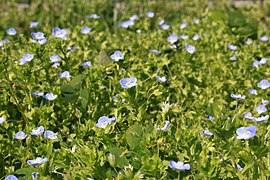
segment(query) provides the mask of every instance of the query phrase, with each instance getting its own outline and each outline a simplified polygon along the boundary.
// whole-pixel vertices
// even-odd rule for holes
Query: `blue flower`
[[[166,121],[164,127],[160,128],[157,128],[157,130],[166,131],[168,128],[170,124],[170,122],[168,121]]]
[[[180,38],[184,40],[188,39],[190,37],[187,35],[182,34],[181,36],[180,34]]]
[[[6,38],[5,40],[1,40],[0,43],[0,47],[8,43],[10,41]]]
[[[252,44],[253,40],[252,42],[252,39],[249,39],[249,38],[245,40],[245,44],[248,45]]]
[[[55,95],[51,92],[49,92],[45,94],[44,97],[45,99],[49,100],[53,100],[57,98],[57,95]]]
[[[123,88],[130,88],[137,85],[137,78],[133,77],[129,78],[124,78],[120,80],[120,84],[122,87]]]
[[[172,44],[173,44],[178,41],[178,38],[176,34],[173,34],[169,35],[170,36],[166,39]]]
[[[119,25],[119,27],[123,28],[127,28],[133,26],[134,25],[134,21],[132,20],[128,20],[121,22]]]
[[[80,34],[87,34],[91,32],[91,28],[90,28],[87,26],[83,26],[80,32],[82,33]]]
[[[195,52],[196,48],[193,46],[189,44],[187,44],[186,46],[185,44],[185,49],[188,53],[193,54]]]
[[[185,164],[181,161],[176,162],[172,160],[170,160],[169,163],[170,168],[177,170],[190,170],[190,164]]]
[[[263,58],[258,62],[261,64],[266,64],[268,60],[268,58]]]
[[[45,37],[44,38],[44,33],[40,32],[32,32],[31,35],[33,39],[38,40],[44,39]]]
[[[206,118],[206,120],[208,120],[213,121],[214,119],[214,117],[210,115],[209,114]]]
[[[267,100],[262,99],[262,104],[264,105],[268,105],[269,103],[269,101]]]
[[[22,65],[26,64],[26,63],[31,61],[34,57],[34,55],[32,54],[27,53],[25,54],[24,54],[22,58],[21,57],[19,65]]]
[[[249,89],[248,92],[250,94],[257,95],[257,90],[253,89]]]
[[[67,34],[65,30],[61,29],[58,27],[54,28],[52,31],[52,35],[55,37],[65,40],[66,38],[66,34]]]
[[[60,64],[59,62],[55,62],[52,66],[52,67],[57,68],[61,65]]]
[[[44,158],[38,157],[35,159],[31,160],[27,160],[27,164],[31,165],[32,166],[38,166],[43,164],[47,161],[49,160],[46,158],[42,159]]]
[[[118,51],[118,50],[114,52],[110,57],[112,59],[116,61],[119,61],[120,59],[124,59],[124,55],[120,52],[122,51]]]
[[[58,139],[57,138],[58,133],[59,132],[55,133],[54,132],[50,130],[46,130],[44,133],[44,137],[49,139],[52,140]]]
[[[44,93],[42,92],[32,92],[30,93],[34,96],[36,96],[40,97],[44,95]]]
[[[70,71],[65,71],[62,73],[59,72],[58,75],[60,78],[70,78],[71,76],[69,72]]]
[[[147,12],[146,15],[147,17],[152,18],[154,17],[155,13],[153,12]]]
[[[269,119],[269,115],[265,115],[267,116],[262,116],[255,118],[252,119],[256,122],[263,122],[268,120]]]
[[[44,38],[37,41],[37,43],[41,45],[45,44],[47,41],[47,40],[48,39]]]
[[[265,105],[261,104],[260,105],[254,108],[254,110],[258,112],[258,114],[260,114],[266,112],[267,112],[267,107],[266,109]]]
[[[22,140],[26,138],[27,135],[22,131],[17,132],[14,136],[14,138],[19,139],[17,140]]]
[[[158,24],[161,26],[161,25],[165,24],[165,20],[163,19],[161,20],[160,20]]]
[[[59,62],[61,59],[59,55],[52,55],[54,56],[50,56],[50,62],[55,63],[55,62]]]
[[[4,179],[7,180],[17,180],[19,179],[15,176],[13,175],[9,175]]]
[[[237,46],[236,46],[229,44],[228,46],[228,50],[229,49],[233,51],[237,50]]]
[[[90,61],[85,61],[87,62],[83,62],[82,65],[84,67],[91,67],[92,65]]]
[[[162,29],[167,30],[171,27],[170,26],[166,24],[162,24],[161,27]]]
[[[158,81],[164,83],[162,82],[166,82],[166,80],[167,80],[165,76],[161,77],[160,76],[156,76],[156,78]]]
[[[236,132],[238,136],[235,138],[240,139],[248,139],[254,137],[256,133],[256,127],[252,125],[252,126],[245,127],[241,127],[236,130]]]
[[[248,112],[244,114],[243,113],[243,117],[250,120],[253,120],[254,118],[251,113],[252,112]]]
[[[36,180],[38,175],[40,174],[38,172],[34,172],[30,175],[32,176],[32,180]]]
[[[238,170],[241,171],[244,169],[238,164],[236,164]]]
[[[98,124],[97,122],[96,127],[105,129],[108,124],[111,124],[116,121],[116,118],[115,117],[109,118],[107,116],[103,116],[98,119]]]
[[[138,19],[138,15],[134,15],[130,17],[130,20],[134,21]]]
[[[42,126],[39,127],[35,129],[31,129],[33,130],[29,133],[32,135],[38,136],[44,133],[44,127]]]
[[[180,29],[183,29],[187,27],[188,25],[188,23],[183,23],[180,25]]]
[[[269,40],[268,36],[262,36],[261,38],[260,36],[260,40],[263,42],[267,42]]]
[[[244,100],[246,96],[243,96],[239,94],[231,94],[231,96],[233,99],[240,100]]]
[[[4,117],[0,117],[0,124],[1,124],[6,121],[6,118]]]
[[[270,86],[270,84],[268,80],[264,79],[265,80],[262,80],[258,83],[257,84],[258,87],[264,90],[265,89],[269,88]]]
[[[235,54],[229,59],[232,61],[238,60],[237,59],[237,58]]]
[[[153,50],[150,50],[150,52],[157,55],[161,53],[161,52],[155,49],[151,49]]]
[[[206,129],[204,129],[201,133],[206,136],[213,136],[213,132],[212,134],[208,129],[207,127]]]
[[[90,14],[92,15],[88,15],[84,17],[86,18],[99,19],[101,17],[96,14]]]
[[[196,40],[200,39],[200,35],[198,34],[197,34],[195,35],[194,35],[192,39],[195,41],[198,41]]]
[[[260,61],[256,60],[252,63],[252,67],[258,68],[260,64]]]
[[[195,19],[192,21],[196,24],[199,24],[200,22],[200,20],[199,19]]]
[[[33,28],[38,26],[39,22],[31,22],[29,28]]]
[[[15,29],[13,28],[8,28],[10,29],[6,30],[6,33],[9,35],[16,35],[17,33]]]

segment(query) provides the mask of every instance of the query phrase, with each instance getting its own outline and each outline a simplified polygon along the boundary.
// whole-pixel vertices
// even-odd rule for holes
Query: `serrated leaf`
[[[126,140],[129,146],[133,149],[134,149],[140,145],[140,142],[142,138],[143,133],[142,128],[144,128],[140,125],[136,124],[131,126],[130,126],[127,131],[126,134]]]

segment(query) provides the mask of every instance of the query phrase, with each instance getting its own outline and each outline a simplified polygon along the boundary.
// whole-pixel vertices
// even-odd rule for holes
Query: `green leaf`
[[[123,150],[117,147],[112,147],[108,149],[109,152],[115,156],[115,162],[116,166],[122,169],[122,167],[123,169],[125,165],[126,167],[129,163],[127,159],[123,154]]]
[[[86,109],[89,99],[89,94],[88,90],[84,88],[83,90],[82,88],[81,95],[81,103],[82,109]]]
[[[22,180],[27,180],[32,179],[32,176],[31,176],[33,172],[37,172],[40,173],[39,169],[38,168],[30,167],[28,168],[23,168],[16,170],[14,174],[19,176],[19,179]]]
[[[106,66],[112,63],[112,61],[108,56],[104,50],[101,50],[98,56],[98,64],[104,66]]]
[[[133,149],[134,149],[140,145],[140,142],[142,138],[143,133],[142,128],[144,128],[140,125],[136,124],[131,126],[130,126],[127,131],[126,134],[126,140],[129,146]]]

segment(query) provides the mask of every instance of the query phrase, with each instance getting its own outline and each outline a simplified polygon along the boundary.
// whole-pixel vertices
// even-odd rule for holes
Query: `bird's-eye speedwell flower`
[[[188,53],[193,54],[195,52],[196,48],[193,46],[189,44],[187,44],[186,46],[185,44],[185,49]]]
[[[161,77],[160,76],[156,76],[156,78],[159,82],[164,83],[162,82],[166,82],[166,80],[167,80],[165,76]]]
[[[268,36],[262,36],[261,38],[260,36],[260,40],[263,42],[267,42],[269,40]]]
[[[83,26],[80,32],[82,33],[80,34],[87,34],[91,32],[91,28],[90,28],[87,26]]]
[[[60,78],[70,78],[71,76],[69,72],[70,71],[66,71],[62,72],[63,73],[59,72],[58,75]]]
[[[245,127],[241,127],[236,130],[237,135],[237,139],[248,139],[254,137],[256,133],[256,127],[252,125],[252,126]]]
[[[245,99],[246,96],[242,96],[241,94],[231,94],[231,96],[232,98],[237,100],[241,100]]]
[[[166,131],[168,128],[170,124],[170,122],[168,121],[166,121],[164,127],[160,128],[157,128],[157,130]]]
[[[258,87],[264,90],[265,89],[269,88],[270,86],[270,82],[268,80],[264,79],[265,80],[262,80],[258,83],[257,84]]]
[[[213,132],[212,134],[208,129],[207,127],[206,129],[204,129],[201,133],[206,136],[213,136]]]
[[[172,160],[170,160],[169,164],[170,168],[177,170],[190,170],[190,164],[185,164],[181,161],[176,162]]]
[[[32,166],[38,166],[45,163],[45,162],[49,160],[46,158],[37,157],[36,159],[31,160],[27,160],[27,164],[31,165]]]
[[[265,105],[261,104],[253,109],[256,111],[257,111],[258,114],[263,114],[261,113],[267,112],[267,109]]]
[[[49,139],[52,140],[57,139],[58,132],[54,133],[54,132],[50,130],[46,130],[44,133],[44,137]]]
[[[66,38],[66,34],[67,34],[65,30],[61,29],[58,27],[54,28],[52,31],[52,35],[55,37],[65,40]]]
[[[268,120],[269,119],[269,115],[265,115],[267,116],[262,116],[255,118],[252,119],[256,122],[263,122]]]
[[[173,34],[169,35],[170,36],[166,39],[172,44],[173,44],[178,41],[178,38],[176,34]]]
[[[116,118],[115,117],[109,118],[107,116],[103,116],[98,119],[98,123],[96,123],[96,127],[105,129],[108,124],[113,124],[111,123],[115,122]]]
[[[110,58],[116,61],[119,61],[120,59],[124,59],[124,55],[120,52],[122,51],[117,51],[119,50],[115,51],[110,57],[112,57]]]
[[[18,180],[18,178],[14,175],[9,175],[3,180]]]
[[[22,131],[17,132],[14,136],[14,138],[19,139],[17,140],[22,140],[26,138],[27,135]]]
[[[229,44],[228,46],[228,50],[229,49],[233,51],[237,50],[237,46],[236,46]]]
[[[120,84],[122,87],[123,88],[130,88],[137,85],[137,78],[133,77],[129,78],[124,78],[120,80]]]
[[[0,117],[0,124],[1,124],[6,121],[6,118],[4,117]]]
[[[45,99],[49,100],[53,100],[57,98],[57,95],[55,95],[51,92],[49,92],[45,94],[44,97]]]
[[[35,129],[31,129],[33,130],[29,133],[32,135],[38,136],[42,134],[43,134],[44,130],[44,127],[42,126],[39,127]]]
[[[6,33],[9,35],[16,35],[17,33],[15,29],[13,28],[8,28],[10,29],[6,30]]]

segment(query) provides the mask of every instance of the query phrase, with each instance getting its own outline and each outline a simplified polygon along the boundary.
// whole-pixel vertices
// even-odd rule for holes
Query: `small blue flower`
[[[58,75],[60,78],[70,78],[71,76],[69,72],[70,71],[65,71],[62,73],[59,72]]]
[[[176,162],[172,160],[170,160],[169,163],[170,168],[177,170],[190,170],[190,164],[185,164],[181,161]]]
[[[181,36],[180,34],[180,38],[184,40],[188,39],[190,37],[187,35],[182,34]]]
[[[210,115],[209,114],[206,118],[206,120],[208,120],[213,121],[214,119],[214,117]]]
[[[264,79],[265,80],[262,80],[258,83],[257,84],[258,87],[264,90],[265,89],[269,88],[270,86],[270,82],[268,80]]]
[[[109,118],[107,116],[103,116],[98,119],[98,124],[97,122],[96,127],[105,129],[108,124],[111,124],[116,121],[116,118],[115,117]]]
[[[201,133],[206,136],[213,136],[213,132],[212,134],[208,129],[207,127],[206,129],[204,129]]]
[[[260,61],[256,60],[252,63],[252,67],[258,68],[260,64]]]
[[[241,94],[231,94],[231,96],[233,99],[240,100],[244,100],[246,96],[242,96]]]
[[[162,29],[167,30],[171,27],[170,26],[166,24],[162,24],[161,27]]]
[[[58,27],[54,28],[52,31],[52,35],[55,37],[65,40],[66,38],[66,34],[67,34],[65,30],[61,29]]]
[[[44,39],[45,37],[44,38],[44,33],[40,32],[32,32],[31,35],[33,39],[38,40]]]
[[[183,23],[180,25],[180,29],[183,29],[187,27],[188,25],[188,23]]]
[[[266,106],[267,105],[269,104],[269,101],[267,100],[262,99],[262,104]]]
[[[170,36],[166,39],[172,44],[173,44],[178,41],[178,38],[176,34],[173,34],[169,35]]]
[[[250,94],[257,95],[257,90],[253,89],[249,89],[248,92]]]
[[[29,28],[33,28],[38,26],[39,22],[31,22]]]
[[[237,46],[236,46],[229,44],[228,46],[228,50],[229,49],[233,51],[237,50]]]
[[[90,14],[92,15],[88,15],[84,17],[86,18],[99,19],[101,17],[96,14]]]
[[[161,26],[161,25],[165,24],[165,20],[163,19],[161,20],[160,20],[158,24]]]
[[[38,136],[44,133],[44,127],[42,126],[39,127],[35,129],[31,129],[33,130],[29,133],[32,135]]]
[[[238,164],[236,164],[238,170],[241,171],[244,169]]]
[[[157,130],[166,131],[168,128],[170,124],[170,122],[168,121],[166,121],[164,127],[160,128],[157,128]]]
[[[196,48],[193,46],[189,44],[187,44],[186,46],[185,44],[185,49],[188,53],[193,54],[195,52]]]
[[[9,175],[4,179],[7,180],[18,180],[18,178],[14,175]]]
[[[134,21],[138,19],[138,15],[134,15],[130,17],[130,20]]]
[[[0,117],[0,124],[1,124],[6,121],[6,118],[4,117]]]
[[[38,175],[40,174],[38,172],[34,172],[30,175],[32,176],[32,180],[36,180]]]
[[[41,45],[45,44],[47,41],[47,40],[48,39],[44,38],[37,41],[37,43]]]
[[[256,127],[252,125],[252,126],[245,127],[241,127],[236,130],[237,136],[236,138],[239,139],[248,139],[254,137],[256,133]]]
[[[58,133],[59,132],[55,133],[54,132],[50,130],[46,130],[44,133],[44,137],[49,139],[52,140],[58,139],[57,138]]]
[[[229,59],[232,61],[238,60],[237,59],[237,58],[235,54]]]
[[[8,28],[10,29],[6,30],[6,33],[9,35],[16,35],[17,33],[15,29],[13,28]]]
[[[152,18],[154,17],[155,13],[153,12],[147,12],[146,15],[147,17]]]
[[[42,92],[32,92],[30,93],[34,96],[36,96],[40,97],[44,95],[44,93]]]
[[[83,26],[80,32],[82,33],[80,34],[87,34],[91,32],[91,28],[90,28],[87,26]]]
[[[21,57],[19,65],[22,65],[26,64],[26,63],[31,61],[34,57],[34,55],[32,54],[27,53],[25,54],[24,54],[22,58]]]
[[[27,135],[22,131],[17,132],[14,136],[14,138],[19,139],[17,140],[22,140],[26,138]]]
[[[251,113],[252,112],[248,112],[244,114],[243,113],[243,117],[250,120],[254,120],[254,118]]]
[[[265,105],[261,104],[253,109],[256,111],[257,111],[258,114],[263,114],[261,113],[267,112],[267,107],[266,109]]]
[[[192,39],[195,41],[198,41],[196,40],[200,39],[200,35],[198,34],[197,34],[195,35],[194,35]]]
[[[124,55],[120,52],[122,51],[118,51],[118,50],[114,52],[110,57],[112,59],[116,61],[119,61],[120,59],[124,59]]]
[[[256,122],[263,122],[268,120],[269,119],[269,115],[265,115],[267,116],[262,116],[255,118],[252,119]]]
[[[119,25],[119,27],[123,28],[127,28],[133,26],[134,25],[134,21],[132,20],[128,20],[121,22]]]
[[[61,59],[59,55],[52,55],[54,56],[50,56],[50,62],[55,63],[55,62],[59,62]]]
[[[75,47],[67,47],[68,52],[69,51],[73,51],[79,48]]]
[[[200,22],[200,20],[199,19],[195,19],[192,21],[196,24],[199,24]]]
[[[83,62],[82,65],[84,67],[91,67],[92,65],[90,61],[85,61],[87,62]]]
[[[44,97],[46,99],[51,101],[52,100],[56,99],[57,97],[57,95],[55,95],[51,92],[49,92],[45,94]]]
[[[249,38],[245,40],[245,44],[248,45],[252,44],[253,40],[252,42],[252,39],[249,39]]]
[[[52,67],[57,68],[61,65],[60,64],[59,62],[55,62],[52,66]]]
[[[156,78],[159,82],[164,83],[162,82],[166,82],[166,80],[167,80],[165,76],[161,77],[160,76],[156,76]]]
[[[268,60],[268,58],[263,58],[259,61],[260,63],[261,64],[266,64]]]
[[[32,166],[38,166],[43,164],[47,161],[49,160],[46,158],[42,159],[44,158],[38,157],[35,159],[31,160],[27,160],[27,164],[31,165]]]
[[[260,40],[263,42],[267,42],[269,40],[268,36],[262,36],[261,38],[260,36]]]
[[[137,85],[137,78],[133,77],[129,78],[124,78],[120,80],[120,84],[122,87],[123,88],[130,88]]]
[[[150,50],[150,52],[157,55],[161,53],[161,52],[155,49],[151,49],[153,50]]]

